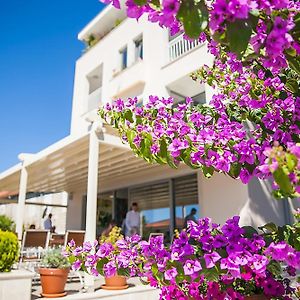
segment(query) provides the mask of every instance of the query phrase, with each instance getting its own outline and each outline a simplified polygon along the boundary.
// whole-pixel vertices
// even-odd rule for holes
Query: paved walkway
[[[159,299],[159,291],[148,286],[143,285],[138,278],[131,278],[128,280],[129,288],[125,290],[115,291],[109,291],[101,289],[101,285],[104,283],[104,279],[100,278],[95,281],[95,292],[87,292],[85,293],[79,292],[80,286],[80,282],[76,281],[68,282],[66,288],[67,296],[59,298],[51,298],[57,300],[61,299],[72,300],[94,300],[98,299],[113,300],[155,300]],[[44,299],[50,299],[48,298],[44,298],[40,296],[41,292],[41,287],[39,283],[33,283],[32,290],[32,296],[31,300]]]

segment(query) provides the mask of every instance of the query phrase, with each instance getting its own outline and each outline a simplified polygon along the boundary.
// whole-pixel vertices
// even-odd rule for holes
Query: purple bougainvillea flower
[[[175,279],[178,274],[177,269],[175,267],[171,267],[173,268],[167,270],[164,275],[165,279],[171,281],[175,281]]]
[[[80,260],[76,260],[72,265],[72,270],[77,271],[81,268],[82,262]]]
[[[97,256],[101,258],[108,256],[114,249],[114,247],[109,243],[102,243],[99,248],[97,252],[96,253]]]
[[[103,268],[103,269],[105,276],[110,277],[111,277],[117,274],[117,269],[116,265],[114,261],[110,261],[104,265]]]
[[[213,252],[209,254],[204,254],[204,258],[206,265],[207,268],[213,268],[215,266],[216,262],[218,262],[221,258],[221,257],[218,253],[214,251],[215,252]]]
[[[186,275],[194,275],[192,274],[196,273],[203,269],[202,268],[200,262],[196,260],[187,260],[184,265],[183,267],[185,276]]]

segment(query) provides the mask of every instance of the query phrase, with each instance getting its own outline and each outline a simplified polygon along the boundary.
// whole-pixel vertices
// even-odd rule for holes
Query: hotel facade
[[[280,224],[291,222],[293,207],[289,201],[273,201],[270,184],[254,179],[247,186],[222,174],[216,174],[210,179],[206,179],[200,172],[181,165],[175,170],[165,166],[148,164],[140,158],[135,157],[127,145],[123,144],[114,130],[102,123],[97,113],[97,107],[118,98],[137,97],[140,105],[145,104],[150,94],[164,97],[174,97],[176,103],[189,96],[197,103],[209,102],[213,92],[209,87],[191,80],[189,74],[205,64],[211,65],[214,59],[207,52],[206,44],[186,41],[181,34],[171,38],[168,31],[142,18],[138,21],[127,18],[124,10],[117,10],[108,5],[78,35],[79,40],[89,45],[76,63],[70,135],[35,154],[26,154],[20,155],[21,162],[0,174],[0,195],[2,203],[0,212],[13,215],[17,224],[17,230],[21,238],[23,225],[26,220],[29,205],[42,219],[46,212],[37,207],[48,207],[57,209],[56,216],[64,216],[59,229],[86,229],[86,239],[90,240],[95,238],[113,217],[120,224],[132,202],[138,203],[142,219],[142,231],[146,237],[149,232],[163,232],[168,236],[176,228],[182,227],[184,217],[189,213],[191,208],[196,208],[199,217],[210,216],[216,223],[221,223],[233,215],[240,215],[242,224],[258,226],[270,221]],[[29,194],[45,196],[29,198]]]

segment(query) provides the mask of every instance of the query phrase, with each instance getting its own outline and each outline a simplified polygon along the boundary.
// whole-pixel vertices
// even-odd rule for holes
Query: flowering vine
[[[154,237],[147,241],[143,240],[137,235],[121,239],[114,245],[109,243],[87,242],[81,246],[77,246],[72,242],[66,247],[65,254],[73,264],[73,269],[77,270],[82,269],[96,276],[100,274],[109,277],[116,275],[139,276],[150,285],[161,289],[160,299],[168,300],[175,299],[193,299],[197,300],[212,299],[243,299],[247,296],[261,294],[269,298],[289,300],[296,296],[297,292],[295,279],[297,271],[300,267],[300,259],[299,244],[289,245],[291,234],[285,234],[286,241],[282,239],[271,238],[267,235],[259,235],[254,228],[248,227],[241,228],[238,224],[240,218],[236,216],[227,220],[225,224],[221,226],[212,222],[209,218],[203,218],[196,222],[190,221],[187,228],[176,236],[170,246],[166,246],[163,241],[163,237]]]
[[[194,80],[199,80],[213,86],[217,91],[208,105],[192,107],[189,100],[176,108],[172,108],[172,100],[151,96],[148,104],[143,108],[135,108],[135,99],[130,99],[125,105],[120,99],[113,105],[100,110],[101,116],[120,130],[123,139],[129,143],[134,152],[150,162],[167,163],[174,167],[181,161],[194,168],[200,167],[206,176],[211,176],[214,171],[223,172],[246,183],[254,176],[265,178],[273,176],[275,193],[278,197],[299,197],[299,188],[300,184],[298,156],[289,150],[298,148],[300,127],[300,56],[300,25],[299,2],[290,0],[278,1],[253,0],[249,1],[235,0],[194,1],[164,0],[165,1],[129,0],[125,4],[128,16],[137,18],[146,13],[150,22],[157,22],[163,27],[167,27],[173,35],[182,30],[189,39],[207,40],[209,51],[216,57],[213,67],[204,66],[192,76]],[[269,150],[273,147],[281,146],[282,156],[290,158],[283,160],[277,156],[278,152]],[[120,9],[119,1],[115,0],[112,4]],[[274,160],[280,161],[275,171]]]

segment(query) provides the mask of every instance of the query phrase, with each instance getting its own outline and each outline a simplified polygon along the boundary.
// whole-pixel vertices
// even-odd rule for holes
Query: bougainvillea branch
[[[151,22],[158,22],[160,26],[168,28],[172,35],[182,30],[189,39],[208,40],[208,50],[216,57],[213,67],[204,66],[193,75],[193,79],[203,81],[217,90],[209,105],[193,107],[188,99],[186,104],[179,105],[176,109],[172,108],[172,100],[150,97],[149,103],[143,108],[135,108],[135,99],[130,99],[125,105],[120,99],[113,105],[100,110],[100,115],[117,128],[136,154],[151,162],[166,163],[174,167],[181,161],[194,168],[201,168],[206,176],[210,176],[214,171],[223,172],[246,183],[254,176],[265,179],[273,175],[275,194],[280,197],[299,197],[299,163],[300,103],[300,43],[300,25],[299,2],[290,0],[278,1],[253,0],[249,1],[235,0],[216,0],[212,1],[190,0],[186,1],[172,0],[155,1],[139,0],[128,0],[125,4],[128,16],[137,19],[145,14]],[[272,146],[281,147],[279,151],[271,150]],[[112,3],[120,8],[117,0]]]

